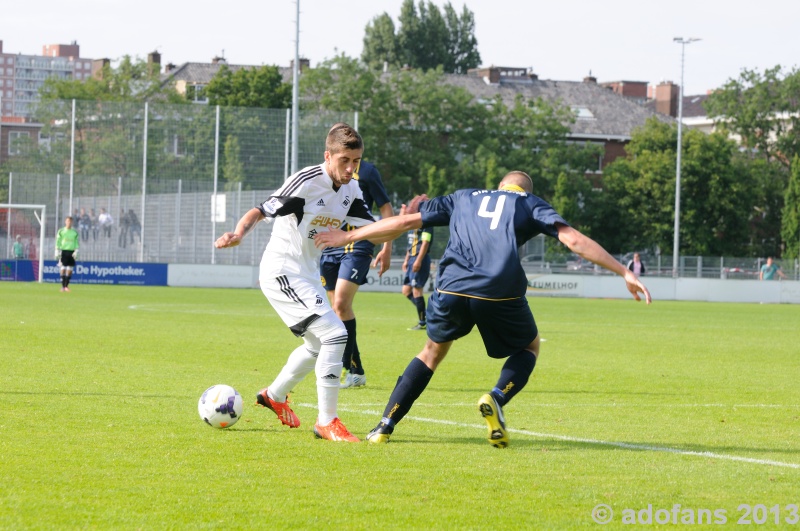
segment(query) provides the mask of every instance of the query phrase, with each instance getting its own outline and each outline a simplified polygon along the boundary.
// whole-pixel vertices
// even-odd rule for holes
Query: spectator
[[[87,214],[85,208],[81,208],[79,217],[77,220],[78,227],[80,234],[81,239],[84,241],[88,241],[91,224],[91,220],[88,213]]]
[[[768,257],[766,263],[761,267],[760,272],[760,280],[775,280],[776,273],[782,280],[786,278],[779,265],[775,264],[772,257]]]
[[[134,244],[134,234],[138,235],[139,242],[141,242],[141,225],[136,214],[133,209],[129,209],[127,216],[128,216],[129,224],[130,243]]]
[[[98,218],[96,214],[94,209],[91,209],[89,214],[90,222],[90,228],[92,233],[93,241],[97,240],[99,229],[98,222]]]
[[[13,245],[13,259],[18,260],[24,259],[25,254],[24,251],[24,247],[21,240],[21,235],[17,235],[15,241]]]
[[[111,236],[112,228],[114,221],[112,216],[107,212],[105,208],[101,208],[100,213],[98,217],[98,223],[104,233],[102,234],[108,238],[112,237]]]
[[[641,261],[639,253],[634,253],[633,259],[629,261],[627,265],[627,269],[634,273],[637,278],[645,274],[646,270],[644,263]]]
[[[126,248],[127,244],[128,232],[130,225],[130,220],[129,216],[125,213],[124,209],[120,209],[120,217],[119,224],[120,230],[118,238],[118,245],[123,248]]]

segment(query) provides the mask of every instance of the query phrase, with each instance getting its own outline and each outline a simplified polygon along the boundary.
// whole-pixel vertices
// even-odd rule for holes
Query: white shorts
[[[260,288],[287,327],[292,327],[314,315],[320,316],[332,311],[325,292],[319,279],[315,282],[310,282],[306,277],[283,275],[276,278],[260,278]]]

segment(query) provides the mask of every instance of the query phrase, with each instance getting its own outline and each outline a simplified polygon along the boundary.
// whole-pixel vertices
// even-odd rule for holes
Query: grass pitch
[[[707,510],[731,525],[746,517],[753,523],[791,524],[800,502],[800,361],[799,306],[662,302],[649,306],[629,300],[530,299],[544,341],[540,359],[528,387],[505,408],[512,446],[502,451],[490,446],[475,402],[494,385],[502,363],[485,357],[477,331],[457,343],[388,445],[344,444],[313,439],[317,392],[312,377],[297,386],[291,400],[303,425],[290,431],[269,411],[253,406],[255,393],[271,382],[298,341],[281,323],[259,291],[73,285],[72,293],[59,293],[57,285],[0,283],[0,397],[4,406],[0,421],[0,529],[205,529],[398,528],[453,529],[594,527],[612,511],[610,528],[621,527],[626,516],[659,523],[689,523]],[[356,299],[359,339],[368,379],[367,387],[340,392],[340,417],[361,439],[377,422],[397,378],[423,344],[425,334],[405,330],[416,321],[413,307],[399,294],[360,293]],[[195,408],[202,391],[216,382],[234,386],[246,399],[243,418],[228,430],[216,430],[202,423]]]

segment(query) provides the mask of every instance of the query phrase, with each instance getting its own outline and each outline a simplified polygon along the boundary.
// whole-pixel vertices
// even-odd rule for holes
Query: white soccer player
[[[263,203],[247,212],[239,221],[234,232],[226,232],[214,243],[217,248],[235,247],[257,222],[266,219],[274,222],[272,234],[261,261],[259,280],[262,291],[283,321],[295,335],[303,338],[304,343],[292,352],[280,373],[270,385],[257,394],[257,403],[274,411],[281,422],[291,428],[299,427],[300,421],[288,404],[288,393],[312,370],[316,371],[319,411],[314,430],[316,437],[337,441],[359,442],[338,419],[337,408],[342,357],[348,335],[345,327],[332,309],[320,281],[319,262],[321,251],[314,246],[314,234],[347,224],[358,227],[374,221],[366,206],[358,183],[352,179],[363,154],[363,142],[359,134],[349,125],[343,124],[327,133],[324,163],[305,168],[293,175]]]

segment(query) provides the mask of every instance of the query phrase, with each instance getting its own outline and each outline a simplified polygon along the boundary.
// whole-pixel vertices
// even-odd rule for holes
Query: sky
[[[475,32],[483,65],[531,68],[541,79],[580,81],[590,73],[600,81],[681,82],[681,52],[684,48],[684,94],[704,94],[731,79],[737,79],[743,69],[763,70],[779,64],[788,70],[800,64],[800,32],[796,27],[800,14],[800,0],[676,0],[657,2],[642,0],[513,0],[450,0],[459,14],[465,5],[475,15]],[[43,45],[79,43],[81,57],[118,59],[125,55],[143,58],[156,49],[165,63],[208,62],[215,56],[224,56],[230,64],[289,66],[295,54],[297,0],[196,0],[187,3],[173,0],[42,0],[16,3],[13,10],[0,9],[0,35],[4,53],[41,54]],[[365,27],[377,16],[387,12],[397,22],[403,0],[298,0],[300,4],[299,55],[311,60],[311,66],[342,53],[355,58],[361,55]],[[685,46],[672,42],[675,37],[703,39]],[[440,8],[446,4],[441,0],[432,0]]]

